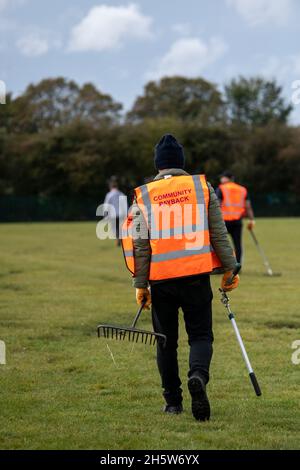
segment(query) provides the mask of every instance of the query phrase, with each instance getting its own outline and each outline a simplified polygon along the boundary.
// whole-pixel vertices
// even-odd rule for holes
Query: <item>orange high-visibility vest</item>
[[[222,193],[223,198],[221,204],[221,209],[224,221],[234,221],[239,220],[246,215],[246,209],[247,189],[244,187],[233,182],[229,182],[221,185],[219,187]]]
[[[136,210],[141,211],[147,224],[149,241],[151,246],[151,256],[149,276],[149,280],[153,281],[191,276],[203,273],[211,273],[214,269],[222,266],[211,245],[208,223],[209,190],[204,174],[194,176],[179,176],[169,177],[149,183],[135,189]],[[132,234],[134,214],[130,213],[123,226],[122,243],[127,266],[135,277],[134,245],[133,240],[139,234]]]

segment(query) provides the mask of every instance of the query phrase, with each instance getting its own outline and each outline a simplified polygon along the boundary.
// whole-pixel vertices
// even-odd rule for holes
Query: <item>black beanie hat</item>
[[[179,144],[174,136],[170,134],[166,134],[161,138],[160,142],[156,145],[155,150],[155,154],[154,161],[156,169],[159,170],[175,168],[179,168],[183,169],[185,165],[185,158],[183,149],[182,145]]]

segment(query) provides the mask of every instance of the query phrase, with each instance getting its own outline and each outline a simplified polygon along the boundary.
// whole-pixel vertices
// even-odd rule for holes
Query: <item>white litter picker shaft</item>
[[[261,396],[261,390],[254,372],[253,370],[247,353],[241,336],[233,313],[231,310],[228,296],[224,290],[220,289],[222,296],[221,301],[225,306],[228,312],[228,316],[231,323],[235,332],[236,336],[238,342],[245,362],[249,375],[250,379],[254,389],[257,396]],[[233,273],[232,278],[228,281],[228,285],[232,283],[235,276],[236,276],[242,267],[239,263]]]
[[[246,364],[249,374],[253,374],[253,370],[247,353],[242,339],[235,320],[234,316],[230,318],[231,322],[237,338],[240,348],[242,352],[243,357]]]

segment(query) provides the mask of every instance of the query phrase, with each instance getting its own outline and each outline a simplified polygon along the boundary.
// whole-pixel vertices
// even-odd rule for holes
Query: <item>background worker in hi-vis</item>
[[[243,254],[242,247],[242,231],[243,225],[242,221],[245,216],[248,216],[249,220],[247,227],[250,231],[255,227],[254,214],[248,192],[247,188],[236,183],[234,176],[230,171],[225,171],[220,177],[220,186],[216,189],[216,193],[220,201],[223,218],[225,222],[228,233],[231,235],[235,250],[236,257],[238,262],[241,263]]]
[[[210,275],[214,269],[223,269],[222,288],[228,291],[237,287],[239,282],[238,275],[231,284],[225,285],[236,265],[236,259],[230,244],[217,197],[204,175],[190,175],[184,171],[185,161],[183,148],[171,134],[162,137],[155,149],[155,164],[158,174],[153,181],[135,189],[135,202],[126,223],[130,229],[127,236],[123,238],[123,245],[127,266],[133,274],[137,303],[148,309],[152,302],[152,317],[154,330],[167,335],[167,343],[165,347],[159,343],[157,347],[157,362],[162,381],[163,393],[166,403],[164,409],[165,413],[178,414],[182,412],[182,392],[177,360],[178,332],[178,309],[182,307],[190,348],[188,386],[192,399],[192,412],[196,420],[204,421],[210,418],[210,407],[206,391],[212,354],[213,333],[212,328],[212,292],[210,284]]]

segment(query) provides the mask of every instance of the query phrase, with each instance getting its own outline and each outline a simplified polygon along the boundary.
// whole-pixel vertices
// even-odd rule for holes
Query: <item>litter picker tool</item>
[[[131,327],[125,327],[107,324],[102,324],[98,325],[97,329],[98,333],[98,338],[103,337],[107,339],[124,340],[126,339],[132,342],[138,343],[139,342],[146,344],[153,345],[158,342],[164,346],[166,345],[167,338],[163,334],[152,331],[148,331],[136,328],[137,322],[140,316],[145,304],[142,304],[137,313],[132,323]]]
[[[247,369],[248,370],[250,379],[256,394],[259,397],[262,393],[255,374],[253,370],[248,356],[241,336],[235,320],[235,317],[231,309],[229,299],[226,293],[223,289],[219,289],[222,295],[221,301],[225,306],[228,312],[228,317],[231,322],[237,338]],[[233,282],[234,278],[239,272],[241,268],[241,264],[237,264],[231,278],[227,282],[228,286]]]
[[[264,251],[259,243],[257,238],[253,230],[254,229],[249,229],[249,231],[253,240],[262,259],[265,267],[266,269],[266,275],[272,277],[280,277],[281,275],[281,273],[277,273],[273,272],[268,259],[266,256]]]

